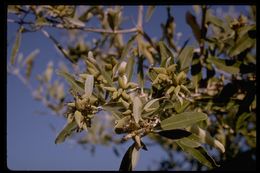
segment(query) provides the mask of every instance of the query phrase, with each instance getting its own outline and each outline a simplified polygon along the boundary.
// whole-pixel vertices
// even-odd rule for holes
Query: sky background
[[[53,115],[39,102],[33,99],[30,91],[17,77],[8,74],[7,79],[7,165],[9,169],[14,170],[118,170],[122,158],[130,143],[126,143],[120,151],[120,157],[116,157],[113,152],[111,147],[97,146],[94,156],[87,150],[69,140],[59,145],[54,144],[55,137],[66,122],[66,119]],[[41,52],[37,55],[35,66],[33,70],[32,77],[35,77],[35,74],[42,73],[45,69],[48,62],[52,60],[57,68],[57,62],[64,60],[54,47],[52,42],[48,39],[40,32],[23,34],[20,50],[26,56],[38,47]],[[148,167],[154,171],[160,165],[156,163],[162,159],[167,157],[159,146],[151,146],[148,152],[142,150],[140,154],[140,159],[135,170],[147,170]],[[180,44],[193,35],[190,28],[185,21],[185,13],[189,10],[194,14],[193,6],[172,6],[171,9],[172,14],[175,18],[176,28],[176,33],[181,32],[182,34]],[[160,24],[166,21],[167,17],[166,6],[157,6],[151,19],[148,23],[144,23],[144,28],[150,36],[160,38],[161,34],[161,29]],[[9,62],[12,45],[15,39],[15,35],[18,25],[12,23],[8,23],[8,31],[7,40],[8,44],[7,51],[8,51],[7,62]],[[211,6],[219,13],[224,13],[234,9],[237,13],[233,14],[237,16],[240,12],[246,14],[248,6]],[[135,21],[137,14],[137,6],[127,6],[123,14],[124,16],[132,15]],[[62,30],[47,30],[56,38],[62,36]],[[132,23],[124,23],[122,27],[133,27]],[[46,115],[40,115],[35,112],[42,111],[49,113]],[[32,78],[31,81],[34,87],[37,82]],[[194,38],[188,44],[194,44]],[[58,131],[55,131],[49,126],[53,126]],[[89,38],[95,36],[90,33]],[[7,18],[13,18],[9,14]]]

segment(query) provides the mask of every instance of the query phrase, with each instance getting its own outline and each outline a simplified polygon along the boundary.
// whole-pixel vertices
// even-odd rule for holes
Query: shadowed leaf
[[[210,156],[208,154],[203,147],[192,148],[187,146],[182,143],[181,144],[178,140],[176,143],[182,148],[182,150],[188,153],[198,160],[199,162],[208,167],[211,169],[217,167],[219,167],[219,165],[217,165],[213,158]]]
[[[132,171],[134,168],[137,162],[138,156],[138,152],[135,147],[136,143],[135,143],[131,145],[126,152],[121,162],[120,166],[119,171]]]
[[[201,35],[200,31],[200,27],[197,22],[196,19],[196,17],[189,12],[186,12],[186,21],[188,24],[192,29],[192,31],[197,41],[200,42]]]
[[[192,133],[185,130],[180,129],[176,129],[174,130],[168,130],[157,132],[158,134],[164,137],[175,140],[180,139],[186,137],[187,137],[192,134]]]

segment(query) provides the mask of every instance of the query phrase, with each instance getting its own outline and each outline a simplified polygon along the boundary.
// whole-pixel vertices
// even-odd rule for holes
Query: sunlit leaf
[[[211,169],[217,167],[219,167],[219,165],[217,165],[213,158],[210,156],[208,154],[203,147],[192,148],[187,146],[182,143],[181,143],[178,141],[175,142],[182,148],[182,150],[188,153],[198,160],[199,162],[208,167]]]
[[[200,146],[201,146],[200,140],[196,135],[192,134],[187,137],[181,138],[183,139],[178,140],[178,142],[184,145],[192,148],[196,148]]]
[[[85,27],[85,23],[84,23],[80,20],[76,18],[72,18],[64,17],[64,19],[65,19],[75,26],[80,27]]]
[[[159,100],[160,100],[158,97],[157,99],[153,99],[146,103],[144,106],[143,110],[146,112],[153,112],[153,111],[158,109],[160,105],[159,104]]]
[[[83,93],[84,93],[84,85],[80,82],[76,80],[73,76],[66,72],[62,71],[58,71],[58,73],[57,74],[65,78],[67,82],[71,85],[72,89],[76,91],[76,92]]]
[[[92,95],[94,84],[94,76],[92,75],[88,75],[88,73],[85,81],[85,87],[84,85],[85,92],[84,97],[88,98]]]
[[[11,64],[14,65],[16,60],[17,53],[18,53],[22,37],[22,35],[23,27],[21,27],[16,34],[16,38],[12,49],[11,58]]]
[[[230,50],[229,54],[231,57],[235,56],[239,54],[248,48],[252,47],[255,43],[255,39],[250,38],[248,35],[249,34],[246,34],[239,39],[237,41],[235,44],[235,46]]]
[[[85,122],[83,122],[84,117],[83,116],[81,113],[82,112],[77,111],[76,110],[74,114],[75,120],[79,128],[82,128],[87,131],[87,126]]]
[[[218,57],[209,56],[208,59],[209,62],[214,64],[219,70],[222,70],[228,73],[234,74],[238,74],[240,72],[239,65],[240,67],[240,63],[238,62],[237,62],[234,64],[228,66],[225,60],[217,58]]]
[[[120,102],[114,102],[112,103],[106,103],[106,104],[102,106],[104,110],[109,111],[107,112],[111,112],[115,119],[121,119],[122,115],[122,112],[126,111],[125,110],[125,109],[124,105]]]
[[[148,22],[153,14],[154,10],[156,6],[148,6],[147,11],[145,17],[145,21]]]
[[[192,59],[193,55],[193,52],[194,48],[189,46],[186,46],[181,52],[178,57],[178,59],[180,62],[180,70],[182,70],[186,68],[191,66]]]
[[[47,83],[48,82],[51,80],[53,73],[53,69],[54,71],[53,66],[54,66],[52,61],[51,60],[48,64],[46,69],[44,73],[44,77]]]
[[[199,112],[184,112],[179,114],[173,115],[170,117],[161,121],[161,125],[162,129],[167,130],[175,129],[179,129],[187,127],[192,125],[200,121],[207,119],[207,115],[205,113]]]
[[[207,10],[206,17],[206,23],[209,22],[209,23],[221,28],[224,30],[228,29],[227,28],[227,27],[224,21],[221,19],[212,14],[210,10]]]
[[[159,41],[159,47],[161,59],[160,67],[165,67],[167,59],[170,57],[174,58],[173,57],[173,55],[171,51],[163,41]]]
[[[70,122],[65,125],[63,129],[58,135],[55,140],[55,144],[58,144],[64,142],[67,137],[70,136],[73,131],[77,128],[77,124],[75,120],[73,119],[74,120]]]
[[[32,67],[33,69],[34,60],[39,52],[40,52],[39,49],[37,49],[32,52],[25,58],[24,63],[26,66],[26,78],[29,79],[31,75]]]
[[[185,130],[179,129],[176,129],[172,130],[167,130],[156,132],[160,135],[167,138],[175,140],[190,136],[192,133]]]
[[[135,96],[133,102],[133,116],[136,123],[138,123],[141,116],[142,109],[143,105],[140,98],[137,96]]]

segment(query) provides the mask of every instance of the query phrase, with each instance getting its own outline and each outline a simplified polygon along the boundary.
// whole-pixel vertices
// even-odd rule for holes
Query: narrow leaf
[[[131,145],[126,152],[121,162],[120,166],[119,171],[132,171],[135,165],[133,165],[133,163],[136,164],[137,158],[136,159],[137,155],[137,151],[138,152],[135,148],[136,143],[135,145],[135,143]]]
[[[113,103],[108,103],[102,106],[104,110],[105,110],[113,114],[114,118],[118,120],[119,118],[120,120],[122,116],[122,112],[126,111],[125,110],[125,109],[124,105],[120,102],[111,102]]]
[[[185,130],[179,129],[175,129],[173,130],[169,130],[161,131],[157,132],[158,134],[164,137],[175,140],[185,138],[183,137],[187,137],[191,135],[192,133]]]
[[[193,55],[193,52],[194,48],[189,46],[186,46],[180,53],[178,57],[178,59],[180,62],[180,70],[184,70],[186,68],[191,66],[192,59]]]
[[[167,47],[163,41],[160,41],[159,43],[159,47],[161,59],[161,65],[159,66],[164,67],[165,67],[167,59],[170,57],[174,57],[173,56],[172,54],[169,54],[169,50],[170,51],[168,47]]]
[[[146,103],[143,109],[144,111],[149,112],[153,111],[159,108],[159,106],[160,106],[158,101],[161,99],[159,98],[155,99],[153,99]]]
[[[198,24],[196,20],[196,17],[189,12],[187,12],[186,15],[186,21],[188,24],[192,29],[192,31],[195,37],[198,42],[199,44],[200,42],[201,34],[200,30],[200,26]]]
[[[147,12],[146,13],[145,20],[147,23],[150,19],[153,13],[156,6],[148,6]]]
[[[144,59],[141,57],[138,58],[137,74],[138,78],[138,82],[141,88],[144,88],[144,78],[143,63]]]
[[[64,71],[58,71],[58,72],[57,74],[65,78],[67,82],[71,85],[72,89],[76,91],[76,92],[83,93],[84,93],[84,85],[80,82],[74,79],[74,77],[68,73]]]
[[[84,97],[88,98],[92,95],[94,84],[94,76],[93,75],[89,75],[87,74],[85,82],[85,87],[84,85],[85,92]]]
[[[239,117],[236,123],[236,131],[240,131],[238,130],[240,129],[244,126],[246,125],[247,119],[251,118],[249,117],[253,115],[249,113],[244,112],[246,113],[244,113],[241,115]]]
[[[21,41],[22,35],[22,33],[23,27],[21,27],[16,34],[16,38],[14,43],[13,46],[11,56],[11,64],[14,65],[16,60],[17,53],[18,53]]]
[[[142,108],[143,107],[142,102],[138,96],[135,96],[133,102],[133,116],[136,123],[138,123],[141,116]]]
[[[195,134],[200,138],[201,142],[206,143],[212,146],[217,148],[218,149],[223,153],[225,152],[225,148],[218,140],[213,138],[210,134],[210,133],[206,131],[195,125],[193,125],[190,129],[189,131]]]
[[[197,112],[182,112],[184,113],[177,114],[170,117],[161,121],[161,125],[162,129],[166,130],[179,129],[187,127],[192,125],[200,121],[207,119],[207,115],[205,113]]]
[[[135,58],[136,57],[132,56],[128,58],[127,66],[126,67],[126,71],[127,81],[129,81],[130,83],[133,74],[135,62]]]
[[[248,48],[252,47],[254,45],[255,41],[256,40],[251,38],[247,35],[249,34],[246,34],[239,39],[238,40],[235,45],[230,51],[229,54],[231,57],[235,56],[239,54]]]
[[[238,74],[240,71],[239,67],[240,65],[239,61],[238,63],[237,61],[235,64],[228,66],[225,60],[217,58],[218,57],[209,56],[208,59],[209,62],[215,64],[218,69],[224,71],[228,73],[234,74]]]
[[[80,20],[76,18],[70,18],[67,17],[63,18],[70,22],[70,24],[73,24],[74,26],[81,27],[85,27],[85,23]]]
[[[63,129],[58,135],[55,140],[55,144],[58,144],[64,142],[67,137],[70,136],[73,131],[77,128],[77,124],[75,120],[73,119],[74,120],[70,122],[65,125]]]
[[[124,59],[125,61],[125,59],[127,55],[127,54],[131,48],[137,36],[138,35],[135,35],[131,37],[124,48],[120,58],[119,61],[119,63],[123,61]]]
[[[206,166],[210,168],[211,169],[217,167],[219,167],[219,165],[217,165],[213,158],[210,156],[208,154],[203,147],[192,148],[187,146],[183,144],[178,141],[176,142],[182,149],[182,150],[190,154],[191,155],[201,163]]]
[[[29,79],[31,75],[32,67],[33,69],[34,60],[39,52],[39,49],[36,49],[27,56],[24,61],[24,65],[25,63],[27,67],[26,68],[26,78]]]
[[[184,145],[192,148],[196,148],[200,146],[201,146],[200,140],[199,139],[196,135],[192,134],[187,137],[180,139],[179,142]]]

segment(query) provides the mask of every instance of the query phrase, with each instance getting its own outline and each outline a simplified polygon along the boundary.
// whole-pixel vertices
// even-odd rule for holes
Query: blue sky
[[[29,90],[14,76],[8,74],[7,81],[7,158],[8,168],[12,170],[118,170],[123,155],[130,143],[127,143],[120,152],[121,156],[117,158],[113,153],[111,147],[98,146],[93,157],[89,150],[85,150],[79,145],[71,143],[69,141],[55,146],[54,141],[57,133],[50,128],[50,125],[54,126],[58,132],[63,127],[66,122],[65,118],[54,116],[40,103],[33,99]],[[45,70],[47,63],[51,60],[56,63],[64,59],[56,50],[51,42],[40,32],[34,33],[27,33],[23,35],[20,51],[26,56],[38,47],[40,52],[37,58],[33,72],[34,75]],[[141,151],[140,159],[135,170],[146,170],[149,165],[152,170],[157,168],[155,162],[166,157],[165,153],[161,150],[159,146],[154,146],[149,148],[149,152]],[[182,32],[181,42],[192,36],[191,30],[185,22],[185,14],[187,10],[194,12],[191,6],[172,6],[171,9],[172,14],[175,18],[175,23],[177,24],[176,33]],[[144,28],[150,36],[159,38],[161,34],[161,30],[160,23],[166,21],[167,14],[164,6],[158,6],[149,22],[144,24]],[[8,60],[9,62],[10,53],[18,25],[14,24],[8,23]],[[126,7],[125,15],[133,15],[133,18],[136,19],[137,13],[137,6]],[[236,11],[245,13],[247,6],[237,6]],[[56,38],[61,36],[61,30],[50,31]],[[34,111],[44,111],[48,113],[47,115],[38,115]],[[229,8],[228,6],[223,6],[223,11],[227,12]],[[36,83],[32,77],[31,81],[35,87]],[[129,23],[125,23],[124,27],[129,26]],[[212,6],[215,9],[222,6]],[[191,40],[190,45],[195,43]],[[10,18],[13,16],[7,16]]]

